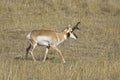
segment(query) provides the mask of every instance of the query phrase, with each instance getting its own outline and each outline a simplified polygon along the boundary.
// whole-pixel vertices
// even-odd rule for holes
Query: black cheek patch
[[[67,37],[70,37],[70,33],[67,33]]]

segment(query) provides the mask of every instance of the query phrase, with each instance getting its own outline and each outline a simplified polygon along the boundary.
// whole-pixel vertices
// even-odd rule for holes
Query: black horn
[[[76,28],[77,29],[79,30],[78,24],[79,26],[80,22],[76,22],[78,23],[72,28],[73,32]]]

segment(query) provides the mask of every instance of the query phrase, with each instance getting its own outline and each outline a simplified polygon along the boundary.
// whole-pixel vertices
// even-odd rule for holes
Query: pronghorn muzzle
[[[77,35],[73,32],[72,31],[73,35],[77,38],[76,39],[78,38]]]
[[[76,34],[74,32],[70,32],[67,34],[67,38],[68,37],[72,38],[76,40],[78,38]]]

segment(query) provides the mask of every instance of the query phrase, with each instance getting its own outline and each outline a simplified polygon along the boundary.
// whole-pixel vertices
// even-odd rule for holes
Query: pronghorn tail
[[[30,38],[31,33],[30,32],[27,36],[28,41]]]

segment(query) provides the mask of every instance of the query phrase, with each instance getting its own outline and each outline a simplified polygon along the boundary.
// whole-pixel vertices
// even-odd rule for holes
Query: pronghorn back
[[[55,37],[56,35],[56,33],[54,31],[50,30],[33,30],[30,35],[31,38],[37,38],[39,36],[46,36]]]

